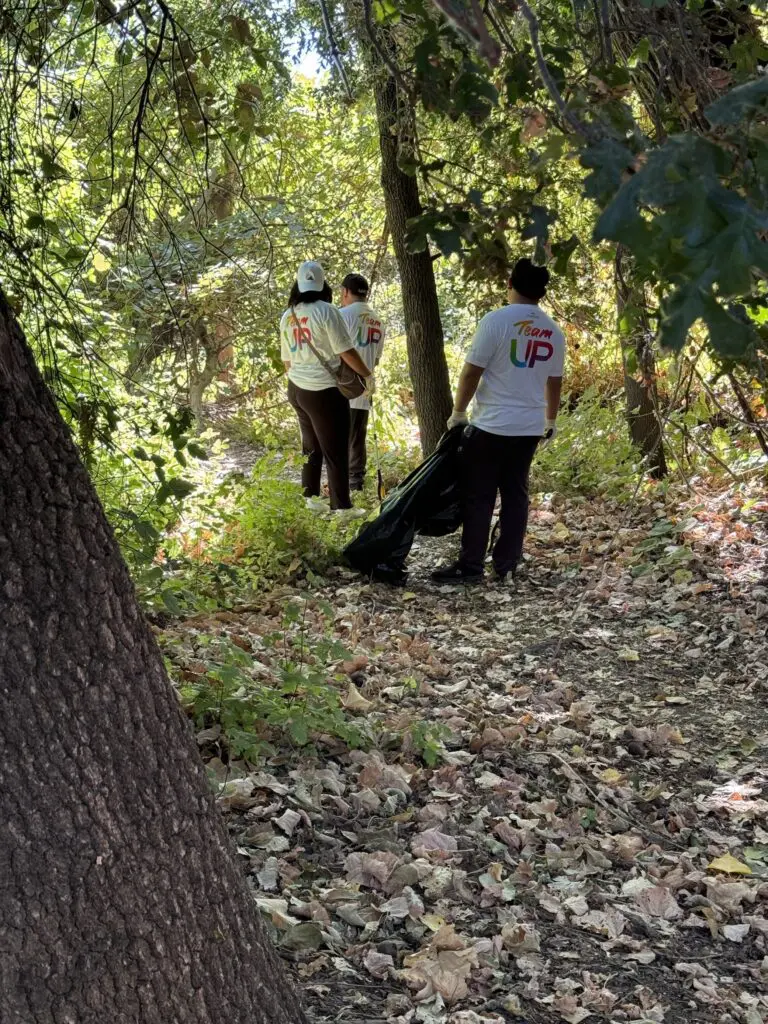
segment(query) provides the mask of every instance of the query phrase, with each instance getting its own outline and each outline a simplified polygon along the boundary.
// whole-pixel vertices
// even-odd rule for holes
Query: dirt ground
[[[313,625],[316,608],[325,600],[331,608],[331,632],[355,656],[335,667],[331,679],[356,717],[376,727],[376,744],[364,752],[329,738],[309,747],[280,748],[264,765],[228,764],[214,732],[200,732],[200,747],[221,782],[219,799],[266,924],[304,989],[310,1019],[318,1024],[559,1022],[762,1022],[768,1018],[768,770],[765,759],[768,742],[768,505],[723,494],[697,494],[675,507],[661,499],[628,509],[600,501],[540,502],[532,512],[526,566],[515,584],[435,588],[427,572],[451,547],[451,541],[417,541],[405,590],[370,584],[342,568],[310,590],[301,582],[266,596],[259,609],[169,627],[162,640],[179,673],[198,659],[202,636],[230,635],[252,656],[261,679],[276,671],[276,653],[262,643],[291,600],[307,601],[302,629]]]

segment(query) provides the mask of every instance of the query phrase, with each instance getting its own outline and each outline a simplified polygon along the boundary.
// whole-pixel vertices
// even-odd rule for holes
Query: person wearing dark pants
[[[358,491],[363,489],[367,462],[367,432],[369,416],[369,409],[354,408],[353,402],[358,401],[353,399],[349,403],[350,426],[349,439],[349,473],[351,490]]]
[[[462,462],[463,526],[460,562],[466,573],[482,577],[493,514],[498,493],[501,499],[498,536],[492,552],[493,564],[497,575],[501,578],[514,571],[522,555],[528,512],[528,474],[539,439],[535,437],[509,437],[492,434],[475,427],[468,427],[462,450]]]
[[[356,351],[368,368],[372,372],[380,361],[383,349],[385,331],[380,318],[368,301],[369,287],[368,281],[361,274],[349,273],[342,281],[340,302],[341,308],[340,312],[346,323]],[[367,449],[366,444],[370,405],[370,399],[367,394],[350,400],[351,424],[349,442],[350,484],[353,491],[363,489],[367,460]]]
[[[289,377],[288,398],[298,417],[305,460],[302,472],[302,484],[305,498],[311,499],[320,495],[322,464],[326,460],[331,511],[351,508],[349,481],[349,441],[350,425],[349,402],[338,389],[334,375],[342,360],[365,379],[370,392],[372,388],[371,371],[356,352],[345,322],[339,310],[331,304],[332,294],[319,263],[308,261],[300,265],[289,298],[289,307],[283,315],[280,326],[281,355]]]
[[[350,417],[349,402],[336,387],[315,391],[300,389],[289,379],[288,398],[298,417],[305,460],[302,470],[302,484],[305,498],[320,496],[322,467],[325,460],[332,509],[351,508],[348,441]]]
[[[522,554],[528,514],[528,481],[530,468],[538,444],[550,442],[556,432],[556,418],[560,401],[565,348],[563,332],[539,306],[549,281],[549,271],[523,258],[514,266],[508,282],[508,305],[485,316],[480,322],[461,374],[448,429],[465,426],[461,458],[463,526],[459,560],[435,571],[431,577],[438,582],[481,582],[496,498],[501,497],[498,538],[491,557],[498,578],[514,575]],[[466,410],[474,397],[471,427]]]

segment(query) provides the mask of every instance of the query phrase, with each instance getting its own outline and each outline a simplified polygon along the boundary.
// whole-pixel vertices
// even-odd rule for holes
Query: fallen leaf
[[[750,931],[750,926],[747,922],[746,924],[727,925],[723,926],[722,931],[725,938],[734,943],[741,943]]]
[[[448,853],[457,851],[458,843],[454,837],[441,832],[436,827],[418,834],[412,839],[411,848],[415,856],[429,856],[431,852]]]
[[[750,867],[738,860],[729,853],[727,853],[711,861],[707,866],[708,870],[718,871],[729,874],[736,874],[751,875],[752,871]]]
[[[309,950],[316,950],[323,944],[324,940],[320,927],[313,922],[303,922],[288,929],[281,940],[281,946],[296,952],[303,952]]]
[[[526,952],[538,952],[540,948],[540,938],[534,927],[528,924],[511,923],[503,926],[501,930],[501,935],[504,948],[515,954]]]
[[[375,888],[382,888],[400,862],[399,858],[395,854],[385,851],[371,853],[364,853],[354,852],[345,859],[345,868],[348,880],[357,884]]]
[[[354,682],[349,681],[347,692],[342,699],[342,705],[348,710],[363,712],[367,712],[374,706],[373,702],[365,698],[359,691]]]
[[[394,968],[394,961],[391,955],[381,953],[373,949],[369,949],[363,960],[363,964],[372,976],[379,979],[385,979]]]
[[[651,916],[665,920],[674,920],[683,916],[683,911],[668,888],[661,886],[653,886],[644,889],[635,896],[635,902],[639,910]]]

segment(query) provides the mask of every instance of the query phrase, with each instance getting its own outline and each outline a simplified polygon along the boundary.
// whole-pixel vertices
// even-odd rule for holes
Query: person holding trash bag
[[[342,280],[340,302],[342,314],[358,353],[368,368],[373,371],[381,358],[384,340],[384,328],[378,315],[368,303],[369,285],[364,276],[351,272]],[[351,418],[349,464],[351,490],[358,491],[363,489],[367,460],[366,442],[370,405],[370,400],[367,394],[350,400],[350,414]]]
[[[470,422],[466,410],[474,397],[471,425],[466,428],[460,467],[463,528],[459,560],[432,573],[435,582],[481,582],[497,493],[501,495],[499,533],[492,555],[496,574],[501,580],[514,573],[521,558],[527,524],[529,471],[537,445],[554,438],[561,391],[565,349],[563,332],[539,306],[549,282],[549,271],[523,258],[515,264],[508,282],[508,305],[485,316],[479,324],[460,377],[448,429]]]
[[[281,355],[288,374],[288,399],[298,416],[305,462],[301,473],[305,498],[319,497],[323,459],[327,468],[331,510],[351,509],[349,481],[349,446],[350,420],[348,384],[353,375],[344,373],[344,364],[363,380],[354,392],[369,394],[373,392],[373,376],[356,351],[341,312],[332,304],[332,293],[320,264],[310,260],[300,265],[289,298],[289,307],[282,316],[280,325]]]

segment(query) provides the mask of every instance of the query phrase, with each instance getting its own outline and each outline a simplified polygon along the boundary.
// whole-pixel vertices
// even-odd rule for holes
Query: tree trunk
[[[642,454],[649,472],[656,479],[663,479],[667,474],[653,346],[653,333],[648,322],[646,305],[642,282],[637,281],[629,254],[621,245],[617,246],[615,279],[619,335],[621,340],[628,425],[632,441]],[[630,370],[627,364],[627,353],[634,353],[636,366]],[[629,326],[621,326],[627,320]]]
[[[452,400],[432,258],[428,250],[418,253],[408,253],[405,243],[406,224],[409,218],[419,216],[422,210],[416,178],[403,172],[397,163],[401,142],[401,127],[398,108],[398,91],[396,82],[374,50],[369,50],[375,65],[374,91],[378,122],[382,163],[381,182],[384,195],[387,222],[391,235],[401,283],[409,365],[423,451],[426,456],[433,451],[443,433],[452,408]]]
[[[293,1024],[304,1020],[294,992],[265,937],[212,798],[192,735],[166,676],[158,649],[140,612],[125,565],[83,465],[4,298],[0,295],[0,846],[0,1020],[5,1024]]]

